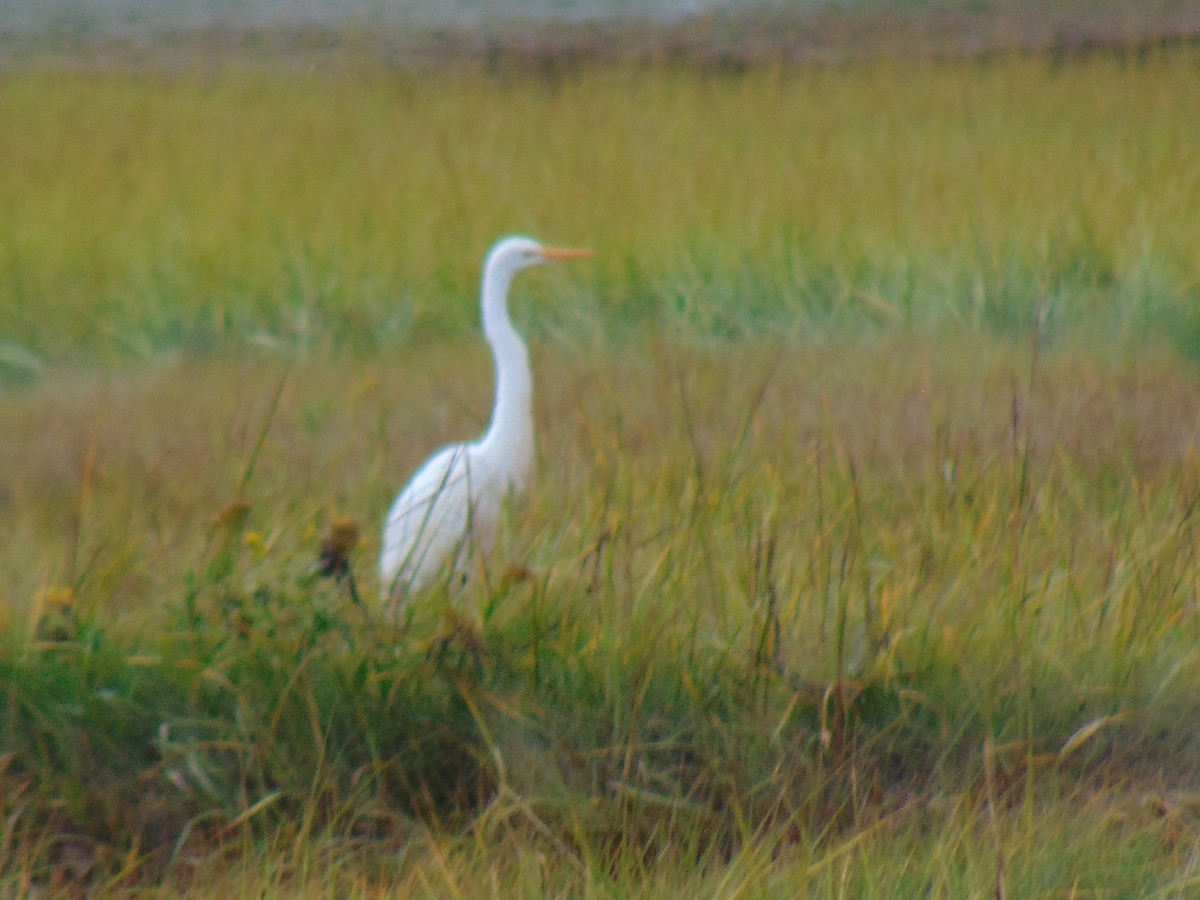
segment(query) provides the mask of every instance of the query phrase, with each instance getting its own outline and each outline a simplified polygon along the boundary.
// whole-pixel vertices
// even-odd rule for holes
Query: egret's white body
[[[519,270],[553,260],[590,255],[588,251],[543,247],[528,237],[507,237],[494,245],[485,260],[481,298],[483,328],[494,355],[497,384],[491,423],[486,433],[477,441],[451,445],[438,450],[419,469],[393,502],[385,522],[380,563],[381,582],[385,598],[400,604],[411,594],[428,587],[440,572],[462,570],[473,553],[488,554],[494,545],[499,517],[506,496],[523,491],[533,473],[534,461],[532,406],[532,379],[526,347],[509,318],[506,299],[511,280]]]

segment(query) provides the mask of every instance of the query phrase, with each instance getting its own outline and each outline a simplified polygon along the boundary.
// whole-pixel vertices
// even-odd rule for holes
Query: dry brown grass
[[[920,492],[949,477],[958,460],[978,470],[1021,466],[1028,442],[1032,472],[1122,490],[1121,480],[1136,477],[1141,492],[1159,493],[1173,485],[1184,499],[1195,486],[1196,418],[1200,381],[1173,353],[1098,356],[1079,350],[1043,352],[1030,389],[1031,345],[962,336],[954,347],[939,340],[882,336],[853,342],[757,343],[691,349],[650,341],[616,353],[613,347],[566,353],[550,345],[536,347],[543,515],[553,508],[551,496],[593,491],[619,468],[627,478],[681,488],[695,469],[717,485],[726,477],[739,478],[739,489],[791,495],[822,455],[827,466],[854,465],[875,491],[920,504]],[[7,553],[14,597],[28,602],[39,585],[93,581],[89,596],[123,610],[154,609],[198,563],[214,516],[235,498],[252,500],[250,527],[262,534],[266,552],[307,554],[324,523],[338,512],[357,514],[367,523],[366,563],[374,547],[373,525],[407,473],[435,446],[482,432],[490,402],[491,362],[478,339],[363,360],[339,358],[294,363],[169,361],[131,374],[54,376],[41,386],[0,400],[6,442],[0,443],[0,488],[15,528]],[[812,516],[808,501],[788,519]]]

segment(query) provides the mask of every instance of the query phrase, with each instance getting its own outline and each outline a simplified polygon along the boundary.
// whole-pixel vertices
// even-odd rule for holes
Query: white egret
[[[384,526],[380,566],[384,598],[400,607],[409,595],[423,589],[448,565],[456,571],[462,569],[474,551],[487,555],[493,547],[504,497],[525,489],[533,469],[532,378],[525,344],[511,322],[507,307],[507,293],[514,275],[522,269],[552,261],[591,256],[590,250],[545,247],[529,237],[511,236],[498,241],[487,254],[483,271],[481,301],[484,333],[492,349],[496,372],[496,390],[491,422],[486,432],[478,441],[449,445],[436,452],[419,468],[391,506]]]

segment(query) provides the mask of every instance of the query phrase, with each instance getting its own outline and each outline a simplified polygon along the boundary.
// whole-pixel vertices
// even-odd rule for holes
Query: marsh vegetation
[[[0,563],[4,634],[0,647],[0,881],[6,891],[73,889],[361,895],[470,893],[762,896],[1183,895],[1196,884],[1200,807],[1195,803],[1200,562],[1196,559],[1200,118],[1200,56],[1185,48],[1137,58],[892,59],[830,67],[701,71],[678,64],[577,66],[566,70],[405,72],[367,66],[304,75],[233,66],[196,71],[8,71],[0,81]],[[491,365],[477,327],[478,261],[494,236],[516,230],[597,250],[594,262],[521,281],[512,306],[533,347],[540,470],[528,501],[512,510],[493,563],[454,603],[436,593],[397,624],[310,575],[321,533],[339,515],[359,519],[365,536],[352,560],[371,597],[378,522],[398,485],[435,446],[479,433],[491,404]]]

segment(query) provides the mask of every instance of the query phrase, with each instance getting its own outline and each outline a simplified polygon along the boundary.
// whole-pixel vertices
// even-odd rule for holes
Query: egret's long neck
[[[498,459],[510,461],[523,470],[532,456],[532,381],[526,346],[509,319],[506,297],[514,271],[487,266],[484,274],[482,288],[482,310],[484,331],[493,351],[496,369],[496,394],[491,423],[480,444],[481,450]]]

